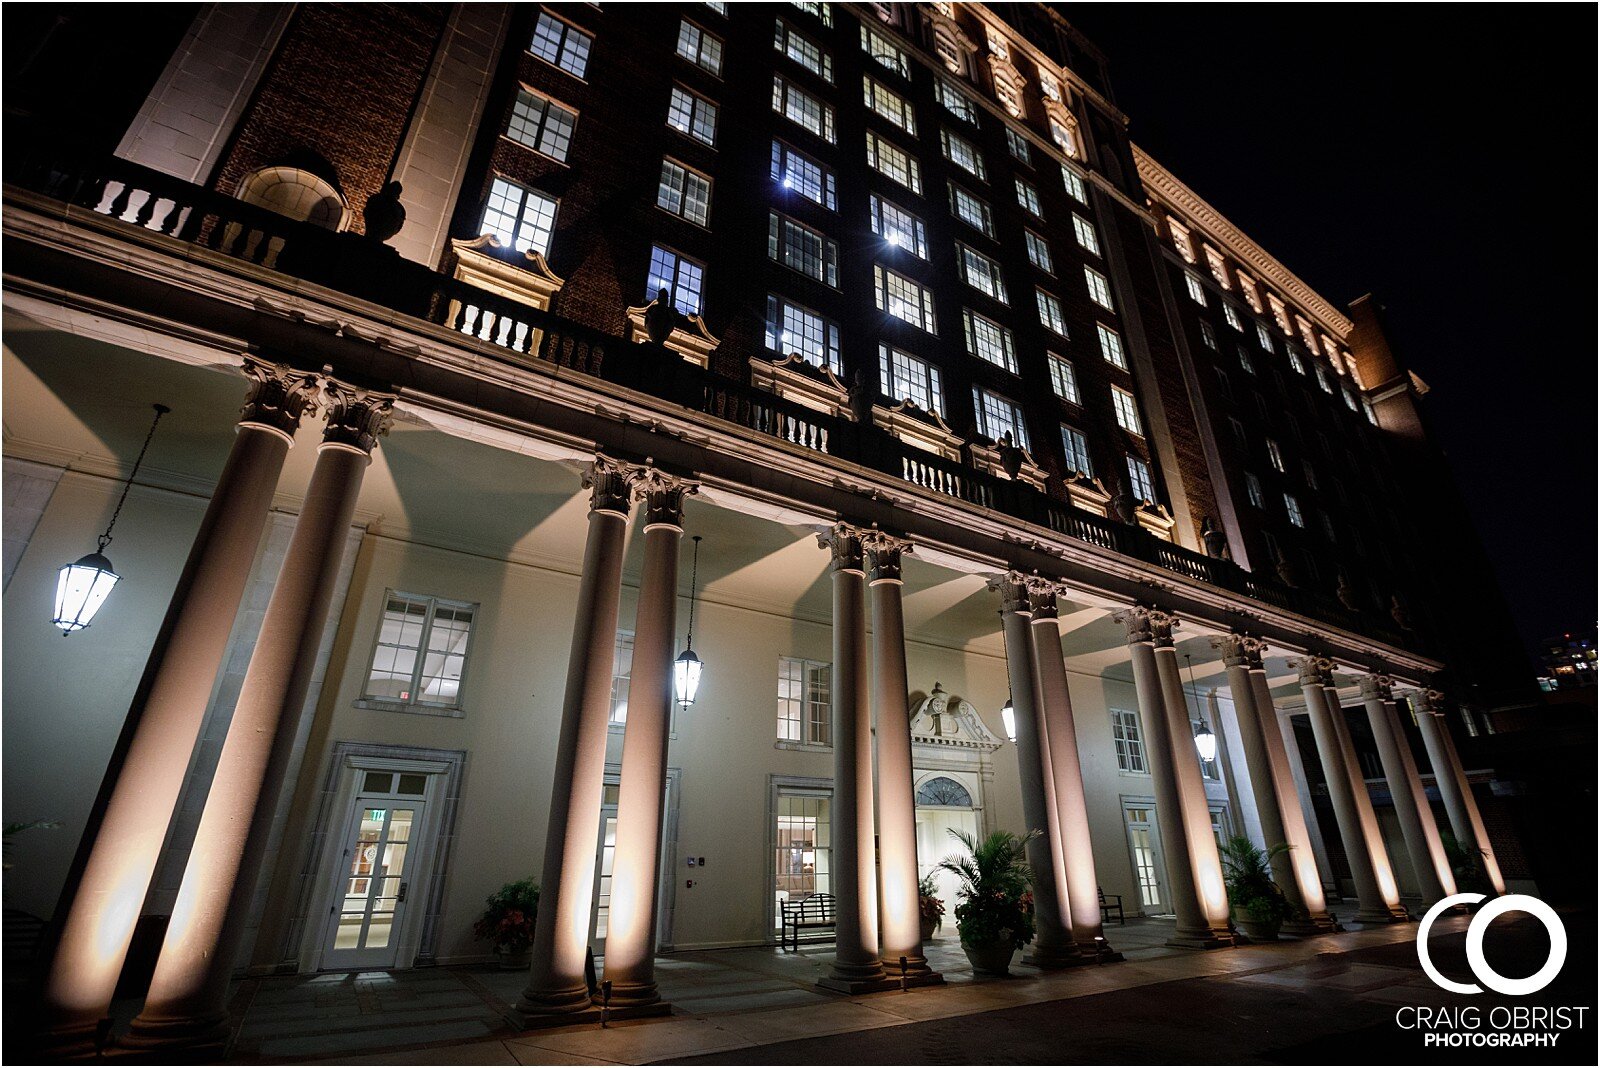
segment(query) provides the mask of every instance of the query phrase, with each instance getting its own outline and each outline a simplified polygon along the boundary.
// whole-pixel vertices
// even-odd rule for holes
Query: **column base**
[[[1122,954],[1114,949],[1106,939],[1102,938],[1098,942],[1078,943],[1079,956],[1083,964],[1092,965],[1123,962],[1125,958]]]
[[[185,1017],[146,1017],[142,1015],[133,1020],[128,1033],[117,1039],[117,1045],[126,1050],[137,1052],[206,1052],[224,1053],[230,1034],[230,1017],[225,1013],[214,1013],[203,1016]]]
[[[1399,916],[1387,910],[1381,911],[1377,910],[1359,909],[1352,918],[1351,923],[1359,927],[1388,926],[1396,923],[1409,922],[1410,917],[1402,912]]]
[[[1045,970],[1058,970],[1094,963],[1093,954],[1086,956],[1075,943],[1069,943],[1064,946],[1040,946],[1036,940],[1023,957],[1021,963]]]
[[[513,1026],[522,1031],[528,1031],[577,1025],[588,1025],[635,1019],[671,1016],[673,1011],[670,1003],[658,1000],[649,1005],[619,1006],[614,1003],[608,1010],[590,1002],[587,1008],[560,1013],[525,1012],[520,1005],[505,1017]]]
[[[1164,944],[1170,947],[1209,950],[1234,947],[1235,941],[1231,932],[1217,930],[1209,928],[1178,929],[1172,937]]]
[[[657,985],[653,981],[641,983],[619,982],[613,981],[610,1003],[611,1009],[636,1008],[658,1004],[661,1000]],[[594,994],[593,1003],[597,1006],[604,1004],[601,994]]]
[[[919,953],[915,956],[905,956],[904,975],[913,981],[922,976],[936,975],[929,965],[926,957]],[[892,958],[886,957],[880,961],[880,968],[886,977],[898,982],[902,973],[900,962],[901,958],[897,956]]]
[[[547,1017],[564,1022],[579,1022],[576,1017],[594,1008],[591,989],[582,981],[569,987],[557,990],[535,990],[531,988],[525,990],[514,1007],[511,1018],[522,1027],[545,1026],[555,1026],[560,1024],[540,1024],[526,1021],[542,1020]]]
[[[1297,937],[1309,937],[1336,932],[1342,930],[1335,918],[1326,913],[1303,920],[1288,920],[1281,926],[1281,933]]]
[[[75,1061],[96,1059],[102,1049],[110,1044],[111,1018],[107,1017],[95,1023],[71,1025],[49,1030],[33,1035],[29,1050],[39,1055],[43,1061]]]

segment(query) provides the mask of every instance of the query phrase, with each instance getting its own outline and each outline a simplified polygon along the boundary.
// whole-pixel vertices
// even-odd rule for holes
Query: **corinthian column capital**
[[[1311,685],[1324,686],[1329,685],[1329,677],[1334,667],[1334,662],[1329,658],[1313,655],[1309,655],[1301,658],[1291,659],[1287,662],[1289,667],[1299,669],[1299,682],[1302,687]]]
[[[670,474],[648,465],[648,460],[646,465],[632,468],[626,473],[633,499],[644,503],[646,527],[661,525],[681,528],[684,499],[698,492],[700,482]]]
[[[316,412],[321,377],[315,373],[301,371],[248,354],[244,356],[243,373],[250,383],[249,391],[240,415],[240,423],[273,431],[292,439],[304,414]]]
[[[831,552],[830,571],[863,573],[865,569],[865,554],[861,528],[840,522],[817,535],[819,546]]]
[[[912,552],[914,547],[909,540],[886,533],[874,527],[862,532],[861,538],[869,569],[869,579],[872,583],[887,582],[901,583],[903,556]]]
[[[1393,699],[1393,681],[1391,677],[1383,674],[1369,674],[1359,677],[1360,696],[1364,701],[1371,700],[1387,701]]]
[[[594,459],[582,472],[582,487],[591,490],[590,512],[607,512],[626,517],[630,506],[630,465],[597,452]]]
[[[1415,710],[1418,715],[1443,716],[1441,704],[1444,696],[1442,692],[1429,688],[1419,688],[1410,692],[1409,697]]]
[[[1224,636],[1215,636],[1210,639],[1211,646],[1222,653],[1225,666],[1241,666],[1249,670],[1259,670],[1263,668],[1262,657],[1268,644],[1265,640],[1246,634],[1234,632]]]
[[[1025,584],[1033,620],[1037,623],[1054,622],[1058,619],[1058,605],[1057,596],[1059,584],[1054,580],[1034,572],[1025,579]]]
[[[1150,606],[1135,605],[1113,614],[1112,621],[1124,624],[1127,629],[1129,645],[1148,641],[1159,648],[1173,646],[1173,632],[1181,622],[1172,614]]]
[[[1030,609],[1026,575],[1019,571],[1011,570],[1000,576],[991,577],[987,583],[987,588],[991,591],[1000,593],[1001,598],[1001,613],[1028,615]]]
[[[323,397],[327,413],[327,422],[323,437],[323,444],[346,447],[369,455],[376,446],[378,438],[386,434],[392,423],[395,394],[358,388],[334,379],[326,379],[323,384]]]

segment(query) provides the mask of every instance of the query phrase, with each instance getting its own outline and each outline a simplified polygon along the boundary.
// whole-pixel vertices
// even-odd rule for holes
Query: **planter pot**
[[[920,919],[920,933],[921,941],[925,943],[933,938],[939,926],[939,920],[924,917]]]
[[[1015,939],[1007,939],[973,943],[962,940],[962,948],[972,965],[975,973],[996,976],[1005,976],[1009,974],[1009,965],[1017,948]]]
[[[1267,921],[1252,919],[1248,914],[1235,914],[1235,922],[1240,932],[1252,942],[1269,942],[1278,940],[1282,922],[1279,918]]]
[[[531,964],[531,946],[514,952],[503,946],[496,946],[494,950],[499,968],[505,970],[527,970]]]

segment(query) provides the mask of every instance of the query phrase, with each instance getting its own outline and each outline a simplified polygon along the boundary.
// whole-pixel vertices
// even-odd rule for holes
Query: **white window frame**
[[[931,334],[937,334],[936,315],[932,291],[908,276],[879,264],[874,264],[874,286],[876,307],[890,316]],[[915,302],[910,301],[904,293],[892,293],[891,288],[912,292],[916,297]],[[904,313],[914,302],[916,307],[915,319]]]
[[[577,111],[548,96],[519,85],[517,93],[504,135],[508,140],[544,157],[562,163],[567,161],[579,116]],[[564,142],[557,153],[556,146],[552,144],[552,118],[556,119],[558,125],[565,120]],[[530,132],[530,138],[526,139],[513,131],[519,123]],[[557,140],[562,140],[562,133],[557,129],[553,136]],[[533,114],[535,105],[538,110],[537,116]]]
[[[835,111],[831,105],[779,74],[774,74],[772,106],[774,111],[793,124],[831,144],[836,142]],[[813,108],[815,112],[814,118],[811,112]]]
[[[920,217],[906,210],[896,203],[874,193],[869,195],[869,220],[873,233],[893,247],[907,252],[920,259],[927,260],[928,252],[925,226]]]
[[[697,142],[711,147],[715,147],[720,116],[719,108],[715,102],[679,84],[674,84],[671,91],[666,126]],[[681,103],[687,103],[687,118],[684,125],[679,125],[675,118]],[[709,118],[709,136],[704,133],[707,118]]]
[[[1156,493],[1152,468],[1149,463],[1142,458],[1130,453],[1126,455],[1130,494],[1140,503],[1156,504]]]
[[[868,165],[874,170],[914,193],[921,194],[922,188],[919,162],[911,153],[871,130],[867,130],[865,136]]]
[[[1124,346],[1119,332],[1101,322],[1096,323],[1097,336],[1101,353],[1106,362],[1117,368],[1125,371],[1129,369]]]
[[[384,593],[378,620],[378,625],[368,657],[358,707],[413,713],[459,717],[463,715],[463,703],[481,611],[479,603],[412,593],[389,587]],[[422,679],[436,616],[440,610],[467,613],[468,621],[464,647],[460,651],[461,671],[456,680],[456,692],[452,700],[444,701],[426,701],[421,698]],[[408,697],[371,693],[372,677],[380,651],[388,648],[409,649],[414,653]],[[383,642],[383,630],[390,603],[396,600],[423,606],[423,622],[416,647]]]
[[[986,201],[953,182],[949,182],[952,215],[967,225],[991,238],[995,236],[992,210]],[[971,216],[974,211],[980,221],[975,222]]]
[[[863,103],[868,110],[889,122],[910,136],[916,137],[917,129],[915,110],[910,100],[869,75],[863,75]]]
[[[1074,366],[1070,360],[1054,352],[1047,352],[1050,377],[1053,390],[1058,397],[1075,405],[1081,405],[1081,396]]]
[[[1053,259],[1047,242],[1044,237],[1032,230],[1025,228],[1024,232],[1025,242],[1030,263],[1038,269],[1050,275],[1054,276]]]
[[[1127,390],[1115,385],[1110,386],[1113,410],[1118,424],[1122,429],[1137,436],[1143,437],[1142,427],[1134,395]]]
[[[503,246],[517,252],[531,251],[547,257],[559,208],[559,200],[535,189],[496,174],[492,179],[481,222],[482,232],[493,233]],[[518,193],[515,215],[493,204],[496,197],[508,198],[512,190]],[[514,220],[509,228],[501,226],[490,226],[489,219],[491,212]],[[529,205],[537,202],[537,210],[533,218],[529,217]],[[539,240],[523,241],[530,229]]]
[[[997,261],[962,242],[956,241],[958,273],[966,285],[1003,304],[1009,303],[1006,289],[1000,265]]]
[[[826,366],[836,375],[843,374],[840,352],[838,324],[812,309],[779,294],[769,293],[767,300],[767,315],[765,325],[765,345],[768,350],[783,356],[798,354],[804,360]],[[799,327],[801,339],[808,343],[815,342],[821,352],[810,352],[796,344],[795,331],[790,329],[791,324]]]
[[[778,747],[823,750],[832,749],[831,728],[831,663],[790,656],[781,656],[779,660],[777,701],[776,740]],[[792,696],[785,696],[784,683],[798,684],[799,694]],[[815,686],[818,676],[826,678],[826,689],[819,695]],[[792,724],[794,737],[786,736],[786,724]]]
[[[528,53],[543,62],[581,80],[585,77],[588,63],[592,53],[593,35],[544,8],[539,14],[534,31],[534,35],[526,49]],[[555,43],[555,59],[542,55],[535,47],[540,41],[540,35],[547,22],[561,26],[561,34]],[[572,60],[574,38],[582,40],[581,56]]]
[[[1093,268],[1086,265],[1084,269],[1086,284],[1090,299],[1108,311],[1116,310],[1111,288],[1107,277]]]
[[[972,143],[947,129],[941,128],[941,144],[945,158],[970,175],[981,181],[987,181],[986,167],[981,151]]]
[[[722,40],[686,18],[681,18],[676,50],[678,56],[716,77],[721,77],[724,52],[724,44]]]
[[[834,173],[829,167],[779,138],[775,138],[772,143],[770,175],[783,189],[793,191],[798,195],[831,211],[837,210],[836,182]],[[816,177],[814,187],[811,179],[812,171]]]
[[[1014,374],[1018,373],[1015,339],[1009,328],[968,308],[963,308],[963,332],[966,349],[969,355]]]
[[[973,385],[973,396],[977,430],[979,434],[997,443],[1007,429],[1013,432],[1013,445],[1026,450],[1030,450],[1026,421],[1026,415],[1021,406],[1002,395],[984,387]],[[998,424],[1009,419],[1009,425],[1003,426]],[[1006,420],[998,420],[1002,410]],[[1001,433],[992,433],[998,429]]]
[[[1111,720],[1113,742],[1118,771],[1124,774],[1151,775],[1142,735],[1142,730],[1138,714],[1135,710],[1112,708],[1109,712]]]
[[[941,370],[935,364],[895,346],[879,342],[880,387],[884,395],[897,403],[909,401],[922,410],[942,414],[944,405]]]
[[[661,210],[701,227],[708,227],[713,182],[709,176],[669,156],[664,157],[656,204]],[[674,169],[681,176],[675,188],[669,184],[669,176]],[[703,196],[693,197],[690,191],[703,186]],[[703,206],[699,212],[691,213],[690,207],[693,202]],[[669,202],[674,199],[678,202],[676,208]]]
[[[1074,232],[1078,245],[1098,257],[1102,254],[1098,238],[1092,223],[1081,215],[1074,211],[1072,218]]]
[[[809,37],[793,29],[781,18],[777,18],[774,37],[774,50],[799,66],[817,75],[830,84],[834,81],[831,57],[827,51]]]
[[[1080,431],[1066,424],[1061,424],[1063,449],[1068,471],[1084,478],[1093,478],[1093,468],[1086,436]]]

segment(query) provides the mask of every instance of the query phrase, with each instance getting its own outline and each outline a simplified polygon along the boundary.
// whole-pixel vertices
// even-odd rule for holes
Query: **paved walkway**
[[[1171,925],[1153,920],[1136,920],[1107,932],[1127,961],[1048,974],[1018,963],[1009,979],[975,978],[950,928],[930,945],[929,958],[948,980],[946,986],[850,997],[819,993],[811,985],[831,961],[832,945],[807,947],[797,954],[757,948],[664,956],[657,964],[662,993],[675,1008],[670,1018],[520,1032],[504,1017],[525,982],[525,973],[484,969],[438,969],[340,974],[261,980],[239,990],[243,1019],[233,1056],[235,1063],[462,1064],[634,1064],[722,1054],[785,1042],[939,1020],[1214,976],[1245,978],[1265,989],[1280,985],[1304,990],[1324,986],[1381,989],[1407,1003],[1426,1003],[1437,993],[1413,964],[1402,968],[1340,963],[1342,954],[1412,942],[1416,926],[1408,924],[1214,952],[1175,950],[1163,946]],[[1461,917],[1440,921],[1440,932],[1464,929]]]

